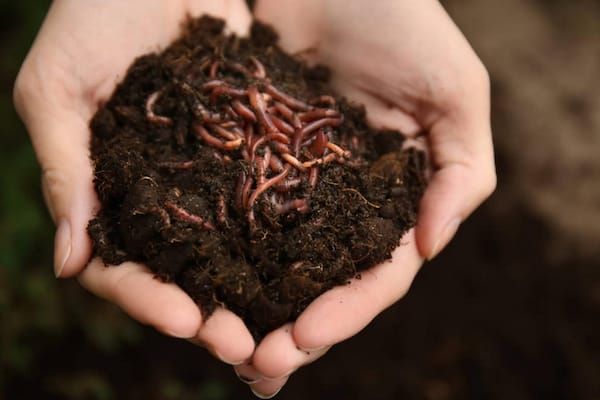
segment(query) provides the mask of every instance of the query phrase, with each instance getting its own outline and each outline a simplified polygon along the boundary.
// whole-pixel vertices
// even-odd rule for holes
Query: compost
[[[423,153],[404,146],[404,138],[398,131],[376,130],[367,125],[364,108],[336,95],[329,85],[329,70],[323,66],[311,66],[278,48],[276,32],[264,25],[254,22],[248,39],[225,34],[223,20],[205,17],[188,21],[181,37],[162,52],[137,58],[109,100],[101,105],[90,124],[92,132],[91,155],[95,169],[95,187],[103,207],[87,227],[97,255],[108,265],[117,265],[127,260],[145,263],[159,279],[176,283],[198,303],[206,317],[219,305],[239,314],[257,340],[285,322],[295,319],[313,299],[332,287],[344,284],[364,270],[388,259],[404,233],[416,224],[417,206],[425,186]]]

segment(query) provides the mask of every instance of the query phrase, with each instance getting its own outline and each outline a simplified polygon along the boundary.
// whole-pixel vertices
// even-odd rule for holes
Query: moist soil
[[[322,66],[310,66],[277,47],[277,35],[268,27],[255,22],[247,39],[224,34],[222,20],[205,17],[188,21],[183,35],[161,53],[144,55],[134,62],[110,99],[102,105],[91,121],[92,138],[91,153],[95,168],[95,187],[103,206],[88,228],[96,254],[109,266],[129,260],[144,263],[162,280],[176,283],[197,302],[207,317],[220,305],[240,315],[257,340],[286,321],[294,320],[313,299],[334,286],[346,284],[363,270],[388,259],[404,233],[416,224],[417,205],[424,188],[424,155],[419,151],[403,148],[404,138],[399,132],[374,130],[366,124],[364,108],[335,95],[328,83],[329,70]]]

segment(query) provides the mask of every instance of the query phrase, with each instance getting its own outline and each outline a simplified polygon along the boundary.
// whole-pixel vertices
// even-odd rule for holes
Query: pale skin
[[[232,365],[259,397],[267,398],[278,392],[294,370],[321,357],[333,345],[359,332],[379,313],[405,295],[424,259],[434,258],[452,238],[460,223],[492,192],[496,184],[489,113],[489,80],[484,66],[436,0],[357,1],[329,0],[258,0],[254,17],[275,26],[281,36],[281,45],[290,52],[300,52],[312,62],[322,62],[332,67],[334,88],[351,99],[366,105],[370,122],[375,126],[398,129],[425,142],[432,164],[430,183],[420,205],[418,225],[402,239],[402,245],[394,251],[392,260],[372,268],[349,285],[332,289],[314,301],[296,320],[272,332],[256,347],[241,319],[222,308],[205,322],[193,301],[176,286],[156,281],[144,266],[128,262],[118,268],[106,268],[97,259],[85,267],[92,249],[84,227],[99,206],[92,185],[92,168],[88,158],[89,120],[100,101],[107,99],[134,56],[166,46],[177,34],[185,14],[198,15],[206,12],[226,19],[229,29],[241,35],[247,32],[251,17],[243,1],[101,1],[56,0],[53,5],[15,84],[15,104],[29,131],[43,171],[44,192],[51,215],[58,225],[55,246],[55,273],[61,277],[77,276],[82,285],[97,295],[115,303],[133,317],[169,335],[187,339],[208,348],[215,356]]]

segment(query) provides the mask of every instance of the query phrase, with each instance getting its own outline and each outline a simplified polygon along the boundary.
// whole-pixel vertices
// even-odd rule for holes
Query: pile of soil
[[[338,97],[328,85],[329,71],[323,66],[310,67],[277,47],[277,36],[271,28],[254,22],[249,39],[223,34],[224,21],[206,17],[189,21],[181,37],[161,53],[142,56],[135,61],[109,101],[102,105],[91,121],[92,138],[91,153],[95,168],[95,186],[103,207],[87,227],[96,253],[108,265],[130,260],[144,263],[161,279],[178,283],[199,305],[207,316],[220,304],[241,316],[257,340],[286,321],[295,319],[314,298],[336,285],[344,284],[361,271],[388,259],[404,233],[416,223],[417,205],[425,187],[423,154],[413,149],[403,149],[404,138],[399,132],[372,130],[366,123],[364,109]]]

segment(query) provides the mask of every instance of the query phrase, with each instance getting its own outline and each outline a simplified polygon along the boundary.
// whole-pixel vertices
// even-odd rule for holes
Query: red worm
[[[223,144],[223,148],[226,150],[235,150],[239,148],[243,143],[243,139],[241,138],[239,138],[234,140],[228,141]]]
[[[227,220],[228,216],[226,203],[223,194],[219,194],[218,196],[217,203],[217,221],[222,225],[226,225]]]
[[[223,149],[223,142],[219,139],[210,134],[202,125],[198,124],[197,123],[194,127],[196,134],[206,142],[211,145],[220,149]]]
[[[238,124],[236,121],[232,120],[230,121],[228,121],[220,123],[219,126],[222,128],[228,129],[229,128],[233,128],[238,126]]]
[[[216,78],[219,67],[219,63],[220,64],[218,60],[215,60],[212,64],[210,70],[209,76],[211,79],[215,79]]]
[[[156,91],[149,96],[146,102],[145,108],[146,110],[146,115],[149,120],[154,123],[162,125],[172,125],[172,119],[168,117],[156,115],[153,110],[154,105],[158,99],[161,93],[160,91]]]
[[[286,154],[290,154],[292,153],[288,146],[278,141],[272,141],[268,144],[278,152],[278,153],[282,155]]]
[[[302,136],[306,135],[313,131],[325,126],[331,126],[335,127],[339,126],[342,122],[342,118],[323,118],[314,121],[306,125],[302,129]]]
[[[290,154],[281,154],[282,158],[288,163],[296,168],[301,171],[304,172],[306,171],[306,168],[297,158]]]
[[[291,178],[277,184],[273,186],[273,189],[281,193],[287,193],[294,189],[298,188],[302,183],[304,178],[300,177],[294,177],[296,178]]]
[[[235,100],[232,102],[232,106],[235,111],[239,116],[248,121],[253,123],[257,121],[256,115],[253,113],[251,109],[246,106],[239,100]]]
[[[203,220],[200,216],[190,213],[184,209],[178,206],[174,203],[168,200],[164,203],[166,207],[173,211],[174,216],[179,219],[188,222],[198,225],[208,230],[216,231],[216,227],[211,223]]]
[[[189,160],[191,161],[180,162],[166,161],[157,163],[157,166],[160,168],[176,169],[183,170],[192,168],[194,164],[194,160]]]
[[[245,76],[248,77],[254,76],[254,74],[250,72],[251,71],[244,66],[238,63],[228,63],[227,66],[228,67],[233,70],[240,73]]]
[[[310,110],[299,114],[299,119],[304,122],[310,122],[318,119],[335,117],[333,118],[340,118],[341,114],[337,110],[329,109],[313,109],[315,110]]]
[[[249,125],[246,126],[245,131],[245,135],[244,135],[248,151],[250,151],[254,138],[254,130],[253,126],[249,124]]]
[[[290,200],[286,202],[275,206],[275,212],[278,214],[283,214],[295,210],[301,213],[307,213],[310,209],[307,200],[302,198],[303,199],[296,199]]]
[[[257,59],[253,56],[249,57],[255,68],[254,77],[261,79],[264,79],[266,76],[266,71],[264,65]]]
[[[325,104],[329,105],[333,107],[337,104],[334,97],[329,95],[323,95],[309,101],[312,104]]]
[[[218,125],[210,125],[210,128],[215,132],[225,139],[231,141],[238,139],[238,137],[233,133],[229,131],[223,127]]]
[[[279,172],[283,170],[283,164],[277,155],[273,154],[272,154],[269,161],[269,165],[272,170],[276,172]]]
[[[329,153],[323,157],[304,162],[303,165],[304,168],[310,168],[316,165],[320,165],[329,163],[338,159],[338,155],[334,153]]]
[[[265,85],[265,91],[269,94],[275,99],[283,103],[289,107],[293,109],[304,111],[311,109],[309,105],[282,92],[271,84]]]
[[[277,132],[277,129],[270,117],[266,111],[266,104],[263,98],[258,91],[257,86],[250,86],[247,91],[250,104],[255,111],[259,122],[263,125],[267,132],[272,133]]]
[[[256,181],[257,187],[258,187],[264,183],[266,179],[266,174],[265,176],[266,171],[263,157],[258,155],[255,157],[256,171]]]
[[[323,154],[326,148],[328,142],[328,138],[326,134],[324,132],[320,131],[315,135],[315,139],[314,141],[310,147],[309,150],[312,155],[316,157],[320,157],[324,155]]]
[[[265,171],[266,171],[269,166],[272,153],[270,147],[266,146],[264,150],[263,162]]]
[[[216,103],[217,99],[222,95],[227,95],[233,98],[245,97],[247,93],[246,90],[241,89],[237,89],[222,85],[223,86],[218,86],[213,89],[211,93],[210,100],[212,103]]]
[[[285,118],[290,122],[292,121],[292,116],[293,118],[294,113],[291,109],[284,104],[280,102],[276,101],[278,102],[275,102],[273,107]]]
[[[290,138],[282,133],[278,132],[273,132],[275,133],[270,133],[265,136],[265,138],[269,141],[276,141],[287,145],[291,143],[291,142]]]
[[[241,210],[244,206],[243,197],[243,189],[245,185],[246,179],[247,177],[245,172],[242,172],[239,177],[237,183],[236,187],[235,204],[236,208]]]
[[[309,177],[308,181],[311,188],[314,189],[316,186],[318,182],[318,178],[319,170],[317,167],[314,166],[310,168]]]
[[[204,141],[213,146],[223,150],[234,150],[240,147],[243,142],[243,138],[233,138],[235,139],[224,142],[212,135],[201,125],[195,125],[195,130],[198,136],[204,140]]]
[[[259,145],[265,142],[266,138],[265,136],[261,136],[259,137],[255,137],[252,144],[251,145],[249,151],[249,155],[251,160],[254,160],[255,154],[256,156],[256,151]]]
[[[277,175],[267,180],[257,187],[253,192],[248,200],[247,207],[249,209],[251,208],[258,197],[260,195],[272,186],[282,181],[288,174],[291,168],[291,165],[286,165],[283,171]]]
[[[337,145],[331,142],[326,143],[326,147],[339,156],[345,158],[349,158],[351,154],[348,150],[347,152]]]
[[[204,90],[211,90],[217,88],[215,87],[225,86],[227,85],[225,81],[221,80],[215,80],[217,79],[206,82],[200,87]]]
[[[248,199],[250,194],[250,190],[253,183],[254,182],[252,177],[247,177],[246,181],[244,183],[242,190],[242,203],[245,208],[248,208]]]
[[[279,118],[273,115],[270,116],[270,117],[277,128],[282,132],[290,136],[294,134],[294,128],[286,122]]]

